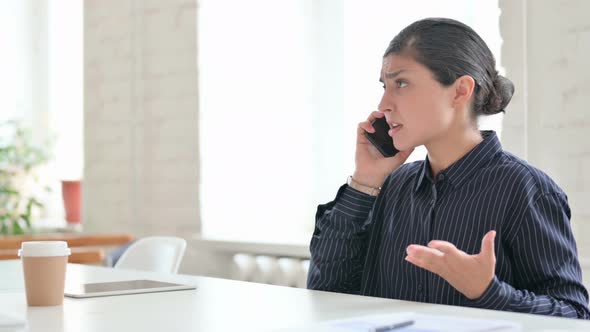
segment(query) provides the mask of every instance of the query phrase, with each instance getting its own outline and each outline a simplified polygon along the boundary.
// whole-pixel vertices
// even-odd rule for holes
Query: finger
[[[482,241],[481,251],[480,254],[489,259],[495,259],[495,249],[494,244],[496,233],[496,231],[492,230],[487,233],[484,237]]]
[[[358,125],[359,129],[370,133],[374,133],[375,131],[371,123],[367,121],[363,122],[360,122]]]
[[[406,249],[408,256],[419,259],[419,260],[429,262],[438,260],[444,256],[444,253],[438,250],[418,245],[411,245]]]
[[[417,266],[421,268],[425,268],[423,262],[420,260],[411,256],[407,255],[405,258],[405,260],[412,264]]]
[[[377,111],[372,111],[367,119],[367,121],[371,123],[375,121],[378,118],[382,118],[386,115],[384,113]]]
[[[453,254],[458,252],[459,250],[452,243],[445,241],[437,240],[433,240],[428,243],[428,247],[439,250],[440,251],[447,254]]]
[[[370,133],[374,133],[375,131],[372,125],[373,122],[378,118],[382,118],[385,116],[382,112],[376,111],[372,111],[374,112],[371,112],[366,121],[359,123],[358,129],[359,128],[358,132],[361,134],[364,133],[360,130],[366,131]]]
[[[408,256],[406,260],[413,264],[432,272],[442,276],[444,269],[444,262],[443,262],[445,254],[439,250],[418,245],[410,245],[407,249]]]
[[[438,273],[436,267],[435,269],[434,265],[421,259],[414,257],[410,256],[406,256],[405,259],[408,262],[414,265],[429,271],[433,273]]]

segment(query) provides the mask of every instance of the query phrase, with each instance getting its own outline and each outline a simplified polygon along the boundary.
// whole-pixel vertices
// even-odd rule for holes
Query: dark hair
[[[475,82],[473,110],[476,115],[489,115],[504,112],[514,93],[514,85],[510,80],[498,74],[493,55],[485,43],[475,31],[463,23],[448,18],[428,18],[413,23],[401,31],[390,43],[383,57],[393,54],[401,54],[410,56],[433,72],[435,79],[444,86],[449,86],[458,78],[464,75],[470,75]]]

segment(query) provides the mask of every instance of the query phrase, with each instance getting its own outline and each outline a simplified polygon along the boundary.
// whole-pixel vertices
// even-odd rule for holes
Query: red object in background
[[[64,206],[66,215],[66,221],[69,223],[79,223],[81,220],[81,181],[62,181],[62,194],[64,202]]]

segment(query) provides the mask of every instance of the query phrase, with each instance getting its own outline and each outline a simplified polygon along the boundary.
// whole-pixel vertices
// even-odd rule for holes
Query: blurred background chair
[[[186,248],[186,242],[183,238],[163,236],[155,236],[140,239],[129,245],[115,262],[113,267],[119,269],[130,269],[175,274],[178,270]]]

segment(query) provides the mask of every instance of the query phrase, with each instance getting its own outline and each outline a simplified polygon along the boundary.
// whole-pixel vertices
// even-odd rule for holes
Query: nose
[[[393,111],[394,105],[393,107],[393,102],[390,96],[389,97],[387,91],[384,91],[380,102],[378,105],[378,111],[382,112],[383,113],[387,113]]]

